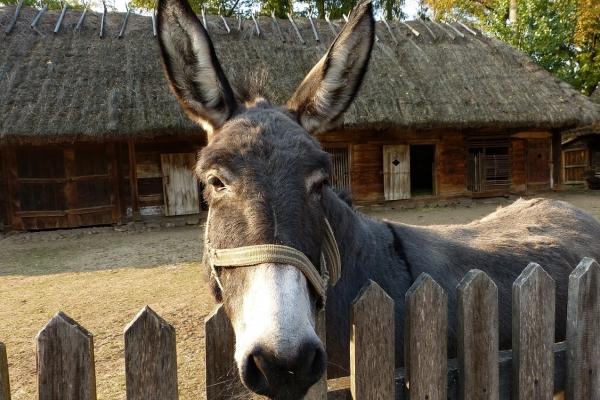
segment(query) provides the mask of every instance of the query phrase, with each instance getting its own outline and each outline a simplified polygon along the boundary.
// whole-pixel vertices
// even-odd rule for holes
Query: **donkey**
[[[556,339],[564,339],[568,274],[584,256],[600,259],[600,223],[588,214],[565,203],[542,199],[520,200],[476,222],[461,226],[416,227],[368,218],[352,209],[330,186],[327,178],[332,172],[331,159],[312,134],[332,128],[355,97],[367,69],[374,38],[374,20],[369,0],[360,1],[325,56],[316,64],[284,107],[275,106],[261,96],[241,98],[224,74],[206,31],[185,0],[158,0],[159,51],[170,86],[189,116],[206,130],[209,144],[200,151],[195,173],[205,185],[204,196],[210,207],[203,258],[214,297],[223,303],[236,335],[235,359],[241,379],[250,390],[273,399],[300,399],[327,369],[334,376],[349,370],[349,304],[369,278],[375,281],[395,300],[396,365],[403,365],[405,293],[418,276],[425,271],[445,289],[449,297],[449,356],[456,354],[456,286],[469,269],[483,269],[499,287],[500,344],[504,349],[511,346],[511,285],[530,261],[542,264],[556,282]],[[330,268],[336,267],[336,253],[338,249],[343,273],[335,286],[322,287],[315,266],[322,265],[322,252],[327,253]],[[327,349],[315,333],[315,315],[326,299]],[[338,247],[328,250],[327,234],[332,234]],[[237,264],[236,257],[220,257],[245,253],[248,258]]]

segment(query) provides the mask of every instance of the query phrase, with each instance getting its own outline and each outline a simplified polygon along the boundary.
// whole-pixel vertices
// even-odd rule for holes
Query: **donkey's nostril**
[[[290,352],[287,357],[259,346],[257,346],[245,360],[244,364],[240,366],[241,378],[245,385],[251,390],[258,394],[273,397],[291,399],[301,399],[308,389],[321,378],[325,370],[327,362],[327,356],[320,341],[309,340]]]
[[[253,391],[260,394],[267,388],[268,384],[267,378],[263,372],[262,368],[258,365],[264,364],[262,357],[262,350],[258,349],[246,359],[245,363],[242,367],[241,375],[243,381],[248,388]]]

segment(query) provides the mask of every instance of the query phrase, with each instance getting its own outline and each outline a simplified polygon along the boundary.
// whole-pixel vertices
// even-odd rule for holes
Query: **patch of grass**
[[[204,337],[203,321],[214,305],[202,280],[202,267],[197,263],[184,263],[143,269],[128,268],[83,272],[74,272],[27,276],[20,275],[0,276],[0,339],[7,347],[11,389],[14,400],[36,398],[35,353],[34,337],[55,314],[60,309],[94,334],[97,386],[98,399],[125,399],[123,329],[144,305],[148,305],[176,328],[177,341],[179,393],[181,399],[204,399]],[[49,257],[45,251],[39,250],[28,255],[33,262]]]

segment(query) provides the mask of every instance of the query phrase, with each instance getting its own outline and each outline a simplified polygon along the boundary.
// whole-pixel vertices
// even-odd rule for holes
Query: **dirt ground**
[[[199,263],[202,252],[202,220],[193,226],[165,228],[156,227],[142,230],[109,227],[26,233],[0,239],[0,340],[7,348],[12,396],[14,400],[36,398],[35,355],[34,337],[60,309],[94,334],[98,399],[125,399],[123,344],[123,328],[146,304],[175,327],[177,335],[179,391],[180,399],[204,399],[204,365],[203,320],[215,305],[202,278],[202,269]],[[357,208],[365,214],[400,222],[420,225],[465,223],[480,218],[515,199],[495,198],[438,207],[406,209],[390,204]],[[570,202],[588,211],[600,221],[600,191],[550,193],[545,196]]]

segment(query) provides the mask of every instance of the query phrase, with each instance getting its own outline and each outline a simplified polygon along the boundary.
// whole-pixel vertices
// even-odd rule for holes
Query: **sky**
[[[405,5],[402,10],[408,15],[408,20],[416,19],[417,14],[418,0],[405,0]],[[127,0],[106,0],[107,4],[114,4],[118,11],[126,12],[125,3],[126,5]],[[99,6],[97,11],[101,11]]]

